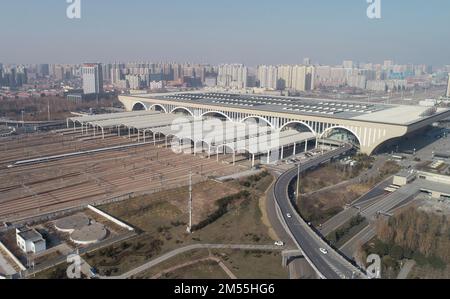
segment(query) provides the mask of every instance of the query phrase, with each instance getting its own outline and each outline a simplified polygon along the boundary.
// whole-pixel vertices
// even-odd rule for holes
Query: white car
[[[318,250],[321,250],[319,251],[325,255],[329,254],[328,253],[328,252],[325,248],[321,248]]]
[[[281,241],[277,241],[273,244],[275,244],[275,246],[283,247],[285,244],[285,243]]]
[[[286,218],[292,218],[292,216],[289,212],[286,216],[288,217]]]

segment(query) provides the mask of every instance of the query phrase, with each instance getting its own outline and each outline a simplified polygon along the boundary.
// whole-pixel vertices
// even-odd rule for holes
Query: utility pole
[[[192,233],[192,207],[193,209],[192,202],[192,171],[190,171],[189,178],[189,202],[188,206],[189,212],[189,223],[187,228],[187,232],[190,233]]]

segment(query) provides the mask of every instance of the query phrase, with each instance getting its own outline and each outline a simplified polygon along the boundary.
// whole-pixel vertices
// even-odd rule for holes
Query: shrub
[[[420,266],[423,266],[427,264],[427,260],[425,256],[419,252],[415,252],[412,257],[416,263]]]
[[[389,253],[392,258],[396,260],[400,260],[403,259],[404,255],[403,254],[404,251],[403,248],[397,245],[394,246],[390,248],[390,253]]]
[[[432,256],[428,258],[428,262],[432,268],[442,270],[446,268],[446,265],[444,261],[438,257],[434,256]]]

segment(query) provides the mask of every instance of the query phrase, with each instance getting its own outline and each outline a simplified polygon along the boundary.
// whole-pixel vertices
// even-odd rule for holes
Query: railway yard
[[[229,175],[250,168],[251,163],[242,157],[234,166],[229,156],[214,156],[209,159],[205,154],[177,154],[158,140],[136,146],[119,148],[99,152],[73,156],[36,163],[28,163],[15,167],[11,167],[15,162],[26,160],[98,149],[102,149],[138,143],[136,135],[121,137],[111,134],[103,139],[93,135],[93,131],[82,133],[71,128],[52,132],[1,138],[0,150],[0,222],[8,222],[90,204],[101,203],[117,198],[151,193],[187,185],[189,181],[189,174],[192,170],[192,181],[196,183],[212,178]]]

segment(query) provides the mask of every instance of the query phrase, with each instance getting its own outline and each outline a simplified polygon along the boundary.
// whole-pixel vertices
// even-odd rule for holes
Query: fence
[[[13,255],[6,246],[1,242],[0,243],[0,249],[5,252],[22,271],[27,269],[26,268],[17,258],[16,258],[14,254]]]

